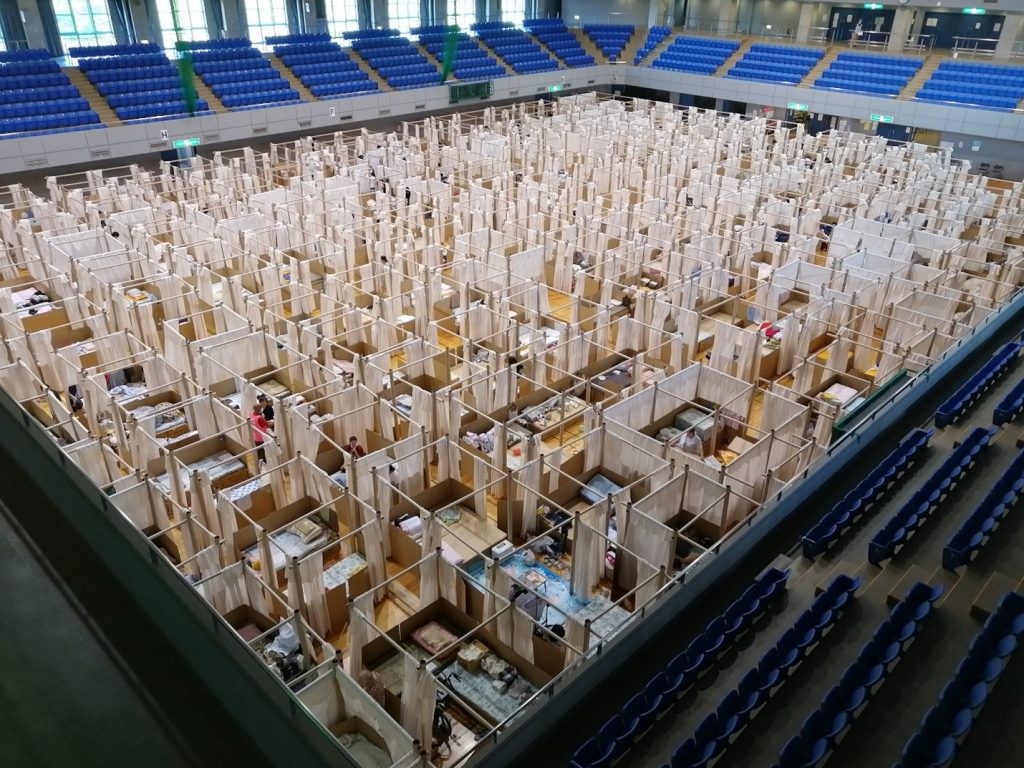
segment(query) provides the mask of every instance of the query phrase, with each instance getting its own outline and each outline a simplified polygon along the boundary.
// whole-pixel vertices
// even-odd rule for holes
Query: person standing
[[[266,456],[264,447],[264,443],[270,432],[270,427],[263,413],[264,408],[261,403],[255,402],[249,420],[250,425],[254,442],[256,446],[257,456],[261,464],[266,462]]]

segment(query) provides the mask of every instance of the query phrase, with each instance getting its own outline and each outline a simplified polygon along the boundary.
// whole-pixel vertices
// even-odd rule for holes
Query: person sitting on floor
[[[347,444],[343,446],[343,450],[357,458],[363,457],[367,454],[365,450],[358,441],[357,437],[351,436]]]

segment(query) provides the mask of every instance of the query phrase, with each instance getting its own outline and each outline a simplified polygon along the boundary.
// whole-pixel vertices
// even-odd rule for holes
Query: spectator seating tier
[[[419,36],[419,42],[443,65],[447,49],[449,34],[456,34],[455,60],[453,70],[455,76],[460,80],[491,79],[508,76],[508,72],[496,59],[479,46],[473,38],[462,32],[451,32],[448,27],[440,26],[418,28],[412,31]]]
[[[1018,382],[995,408],[993,416],[993,423],[998,426],[1014,421],[1024,409],[1024,379]]]
[[[293,35],[275,38],[274,53],[311,92],[317,98],[328,98],[380,91],[379,87],[340,46],[325,35]]]
[[[605,24],[591,24],[583,26],[583,31],[587,34],[604,56],[610,61],[618,60],[623,50],[635,32],[635,26],[631,25]]]
[[[360,35],[352,38],[352,47],[393,89],[400,89],[421,87],[440,84],[440,74],[434,64],[424,57],[412,42],[394,30],[370,30],[377,33],[386,32],[391,34]],[[345,33],[347,37],[352,33]]]
[[[228,109],[238,109],[259,106],[277,106],[301,101],[298,93],[273,65],[246,40],[240,40],[224,46],[225,41],[212,41],[207,44],[197,43],[192,56],[194,70]]]
[[[935,425],[941,428],[954,423],[1002,376],[1018,361],[1022,347],[1021,343],[1008,343],[1000,348],[985,364],[982,368],[967,380],[952,396],[938,407],[935,413]]]
[[[844,52],[838,56],[814,83],[814,87],[893,96],[898,94],[921,67],[923,61],[919,59]]]
[[[524,27],[563,62],[570,67],[577,67],[594,66],[594,57],[586,53],[573,33],[569,31],[562,19],[533,19],[524,21]]]
[[[976,64],[968,62],[945,61],[939,66],[916,95],[921,100],[950,102],[999,109],[1013,110],[1024,97],[1024,67]]]
[[[518,74],[524,74],[557,70],[559,66],[558,61],[541,48],[529,35],[507,23],[501,22],[476,23],[472,27],[479,37]]]
[[[730,70],[726,76],[732,78],[793,84],[798,84],[824,55],[824,50],[761,44],[755,44]]]
[[[725,40],[680,36],[651,64],[652,68],[706,75],[713,74],[740,47],[740,41]]]
[[[634,57],[634,64],[638,64],[652,51],[671,34],[671,28],[667,26],[656,26],[650,28],[644,43]]]
[[[8,57],[0,65],[0,134],[37,134],[99,127],[99,117],[52,58],[41,58],[39,52],[23,51],[23,57]]]

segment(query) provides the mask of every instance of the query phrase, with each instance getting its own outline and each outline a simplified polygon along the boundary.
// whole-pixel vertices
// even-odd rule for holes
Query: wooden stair
[[[385,79],[377,73],[377,71],[353,48],[346,48],[350,59],[354,62],[376,83],[382,92],[388,92],[393,90],[387,83]]]
[[[228,111],[221,101],[197,74],[193,78],[194,86],[196,91],[197,97],[206,101],[208,105],[209,110],[219,113],[223,113]]]
[[[318,99],[312,93],[299,79],[275,54],[265,54],[267,60],[275,69],[279,71],[284,78],[298,93],[301,99],[305,101],[317,101]]]
[[[594,58],[595,63],[600,64],[607,63],[608,60],[590,37],[580,28],[570,28],[569,30],[577,40],[585,52]]]
[[[516,75],[514,68],[506,62],[503,58],[487,45],[478,37],[471,38],[487,53],[496,60],[499,64],[505,68],[506,72],[510,75]]]
[[[918,93],[940,64],[948,58],[943,54],[937,54],[933,53],[926,58],[922,66],[908,82],[901,91],[899,95],[900,98],[911,98]]]
[[[734,52],[713,74],[713,76],[723,77],[750,49],[752,42],[748,39],[744,39],[740,46]]]
[[[412,44],[423,57],[434,66],[440,76],[443,70],[443,62],[438,59],[423,45],[419,42],[413,41]],[[449,79],[452,80],[456,80],[453,72]]]
[[[633,36],[628,40],[619,57],[620,61],[628,64],[632,64],[636,54],[645,41],[648,33],[648,27],[638,27],[635,30]]]
[[[663,39],[639,64],[639,66],[648,66],[660,56],[681,34],[672,32]],[[638,47],[642,46],[643,40]]]
[[[108,126],[119,126],[123,124],[106,100],[98,91],[81,70],[76,67],[61,67],[62,71],[67,75],[71,84],[77,88],[82,97],[88,101],[91,109],[96,112],[99,117],[100,122]]]
[[[804,77],[799,83],[799,87],[810,87],[824,72],[844,49],[842,46],[834,46],[826,50],[826,53]]]

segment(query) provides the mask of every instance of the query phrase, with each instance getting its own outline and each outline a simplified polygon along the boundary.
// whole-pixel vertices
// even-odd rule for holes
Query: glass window
[[[447,11],[447,18],[446,22],[449,26],[453,24],[458,25],[463,32],[469,32],[472,24],[476,23],[476,0],[448,0]]]
[[[267,37],[287,35],[291,33],[289,26],[285,0],[246,0],[245,7],[248,24],[248,36],[253,43],[262,44]]]
[[[154,0],[158,17],[160,30],[164,47],[170,49],[177,40],[190,41],[209,40],[209,30],[206,17],[204,0],[176,0],[175,5],[178,30],[175,29],[175,19],[172,13],[171,0]]]
[[[359,30],[359,18],[357,0],[326,0],[327,21],[329,34],[333,37],[340,37],[344,32]]]
[[[407,35],[412,28],[421,26],[420,0],[389,0],[388,9],[388,26],[398,30]]]
[[[105,0],[53,0],[53,8],[61,40],[65,49],[76,46],[109,45],[117,44],[113,31],[108,7]]]
[[[502,4],[501,17],[503,22],[509,22],[518,26],[521,25],[526,17],[526,0],[504,0]]]

